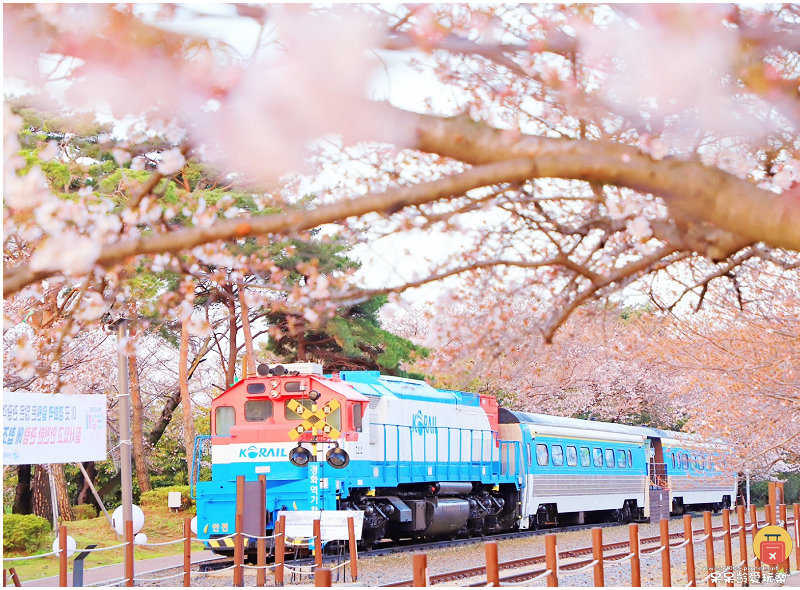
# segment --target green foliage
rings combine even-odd
[[[167,487],[157,488],[141,494],[140,504],[142,508],[159,509],[168,510],[168,498],[169,492],[181,492],[182,509],[185,510],[191,509],[194,505],[194,501],[191,497],[189,485],[175,485]]]
[[[72,511],[74,515],[76,520],[87,520],[96,518],[98,515],[98,511],[93,505],[89,504],[80,504],[72,507]]]
[[[800,473],[792,472],[784,472],[777,475],[776,480],[784,482],[784,490],[785,496],[784,503],[789,504],[796,503],[800,497]],[[769,502],[769,482],[765,481],[751,482],[751,502],[756,505],[763,506]]]
[[[32,553],[41,549],[46,545],[50,532],[50,523],[44,518],[34,515],[3,514],[3,551],[25,551]]]

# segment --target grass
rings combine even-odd
[[[165,509],[144,508],[145,522],[142,532],[148,536],[148,543],[172,541],[183,537],[183,525],[185,517],[193,517],[192,513],[185,511],[172,513]],[[66,522],[67,534],[75,539],[79,550],[90,544],[97,544],[100,548],[119,544],[123,541],[110,526],[103,515],[94,519]],[[18,562],[4,562],[4,568],[14,567],[22,582],[59,574],[59,563],[56,555]],[[170,545],[155,547],[135,547],[135,560],[141,560],[151,558],[183,554],[183,543],[177,543]],[[85,560],[84,565],[85,569],[123,562],[123,547],[119,549],[90,554]],[[16,557],[30,554],[23,552],[4,552],[4,557]],[[203,551],[203,545],[197,542],[192,544],[192,551]],[[48,545],[45,549],[36,553],[46,553],[52,551],[52,547]],[[68,558],[68,569],[72,572],[72,558]]]

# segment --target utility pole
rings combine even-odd
[[[118,358],[118,399],[120,450],[120,461],[123,517],[123,523],[133,520],[132,515],[132,475],[130,407],[128,364],[127,357],[121,345],[126,343],[128,332],[127,319],[121,318],[115,323],[117,330]],[[124,555],[125,572],[132,571],[132,564],[128,564],[129,552],[125,550]]]

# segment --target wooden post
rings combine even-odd
[[[244,557],[243,534],[244,485],[244,475],[238,475],[236,479],[236,494],[234,550],[233,586],[238,587],[243,587],[243,565]]]
[[[712,521],[712,516],[710,511],[704,511],[703,515],[704,525],[704,531],[707,536],[705,541],[707,562],[707,570],[708,574],[715,572],[714,545]],[[716,584],[712,577],[708,580],[709,587],[716,587]]]
[[[67,529],[66,525],[62,524],[59,527],[58,539],[59,541],[59,584],[62,588],[67,586],[67,572],[68,568],[67,553]]]
[[[594,527],[592,530],[592,539],[593,559],[598,562],[593,569],[595,587],[604,587],[603,553],[603,549],[602,528],[598,527]]]
[[[547,577],[547,587],[558,587],[558,565],[557,544],[556,542],[557,538],[556,534],[545,534],[546,564],[546,569],[551,572]]]
[[[315,519],[313,522],[314,548],[315,552],[315,564],[317,568],[321,568],[323,564],[322,548],[321,529],[321,523],[320,519]]]
[[[779,510],[780,520],[784,522],[783,527],[788,533],[788,524],[787,509],[785,504],[779,504]],[[788,575],[790,572],[790,561],[788,555],[786,559],[782,564],[782,568]]]
[[[331,570],[328,568],[315,568],[314,573],[314,587],[332,587],[331,578]]]
[[[743,562],[742,567],[743,567],[742,572],[749,573],[747,543],[747,534],[745,518],[745,510],[744,506],[737,506],[737,518],[740,529],[738,534],[739,536],[740,560]]]
[[[191,587],[191,541],[192,537],[191,524],[191,518],[185,518],[183,530],[184,532],[184,570],[183,583],[184,587]]]
[[[3,587],[6,587],[7,585],[7,569],[3,569]]]
[[[358,578],[358,564],[357,541],[355,534],[354,517],[348,517],[348,529],[349,551],[350,562],[351,582],[356,582]]]
[[[758,524],[758,520],[757,509],[755,505],[751,504],[750,508],[751,530],[750,528],[753,541],[759,529]],[[756,557],[754,561],[754,570],[759,580],[760,579],[761,565],[760,560]],[[754,547],[754,542],[752,546]]]
[[[631,523],[629,526],[630,552],[634,554],[630,561],[631,565],[631,587],[641,587],[640,554],[638,524]]]
[[[285,531],[285,515],[281,515],[278,521],[278,530],[280,536],[276,537],[275,554],[275,586],[283,586],[284,582],[284,566],[285,544],[286,540]]]
[[[485,551],[486,567],[487,585],[491,584],[495,587],[500,587],[499,576],[498,546],[496,541],[489,541],[485,543]]]
[[[662,548],[662,585],[665,587],[671,587],[671,567],[670,544],[669,519],[662,519],[660,522],[660,539]]]
[[[796,566],[799,571],[800,569],[800,504],[793,504],[793,509],[795,540],[795,546],[794,551],[796,558]]]
[[[15,587],[21,587],[21,583],[15,568],[11,567],[9,570]]]
[[[725,565],[725,571],[733,572],[732,544],[731,537],[730,509],[722,509],[723,531],[724,531],[723,542]],[[730,580],[726,582],[726,587],[734,587],[734,581]]]
[[[773,504],[767,504],[764,509],[765,511],[765,518],[767,526],[775,525],[775,513]]]
[[[687,576],[688,586],[692,587],[696,587],[695,567],[693,537],[692,518],[690,515],[683,515],[684,531],[684,541],[689,540],[685,547],[686,557]]]
[[[256,545],[256,554],[257,552],[256,565],[260,568],[256,570],[256,586],[261,587],[265,586],[266,582],[266,539],[258,538]],[[258,476],[260,503],[259,502],[260,516],[259,537],[266,536],[267,515],[266,508],[266,477],[263,473]]]
[[[124,537],[126,543],[125,550],[126,555],[125,568],[126,586],[133,587],[134,585],[134,545],[133,520],[125,520]]]
[[[412,556],[413,570],[413,587],[428,587],[428,576],[427,555],[423,553],[417,553]]]

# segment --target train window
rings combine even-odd
[[[235,425],[235,408],[228,406],[216,407],[215,416],[215,430],[217,436],[230,436],[230,430],[233,425]]]
[[[532,464],[532,456],[531,447],[530,443],[527,443],[527,449],[528,465],[531,466]]]
[[[258,394],[266,392],[266,387],[264,383],[252,383],[247,385],[247,394]]]
[[[545,444],[537,444],[536,447],[537,463],[541,466],[546,466],[549,462],[549,458],[548,449]]]
[[[614,467],[614,451],[611,449],[605,449],[605,461],[606,467]]]
[[[712,470],[712,461],[711,456],[706,456],[705,461],[705,468],[708,472]]]
[[[245,416],[245,420],[251,422],[264,421],[273,416],[273,403],[269,400],[251,400],[244,403]]]
[[[560,445],[552,445],[552,460],[554,466],[563,466],[564,460],[563,447]]]
[[[673,469],[676,469],[676,457],[675,453],[671,453],[670,456],[671,454],[672,465]]]
[[[696,455],[693,454],[689,456],[689,465],[691,470],[696,470]]]
[[[603,467],[603,452],[601,448],[593,448],[593,462],[595,467]]]
[[[299,381],[290,381],[285,383],[284,388],[286,392],[299,392],[305,390],[304,384]]]
[[[627,452],[627,465],[629,468],[633,468],[632,453],[629,449]]]
[[[627,459],[625,451],[618,449],[616,453],[617,459],[617,467],[621,468],[625,468],[627,465]]]
[[[590,451],[588,447],[580,447],[580,463],[582,467],[590,467]]]
[[[301,416],[289,408],[289,401],[292,400],[287,400],[284,405],[285,410],[284,415],[287,420],[302,420]],[[312,401],[309,399],[297,399],[293,400],[299,403],[307,409],[311,411]]]
[[[577,466],[577,451],[576,447],[572,446],[567,446],[566,449],[567,466]],[[587,450],[587,460],[588,458],[588,448]]]
[[[681,461],[681,468],[684,470],[688,470],[689,467],[688,456],[685,452],[680,455]]]
[[[363,406],[361,402],[353,403],[353,425],[356,432],[362,432],[362,416]]]

